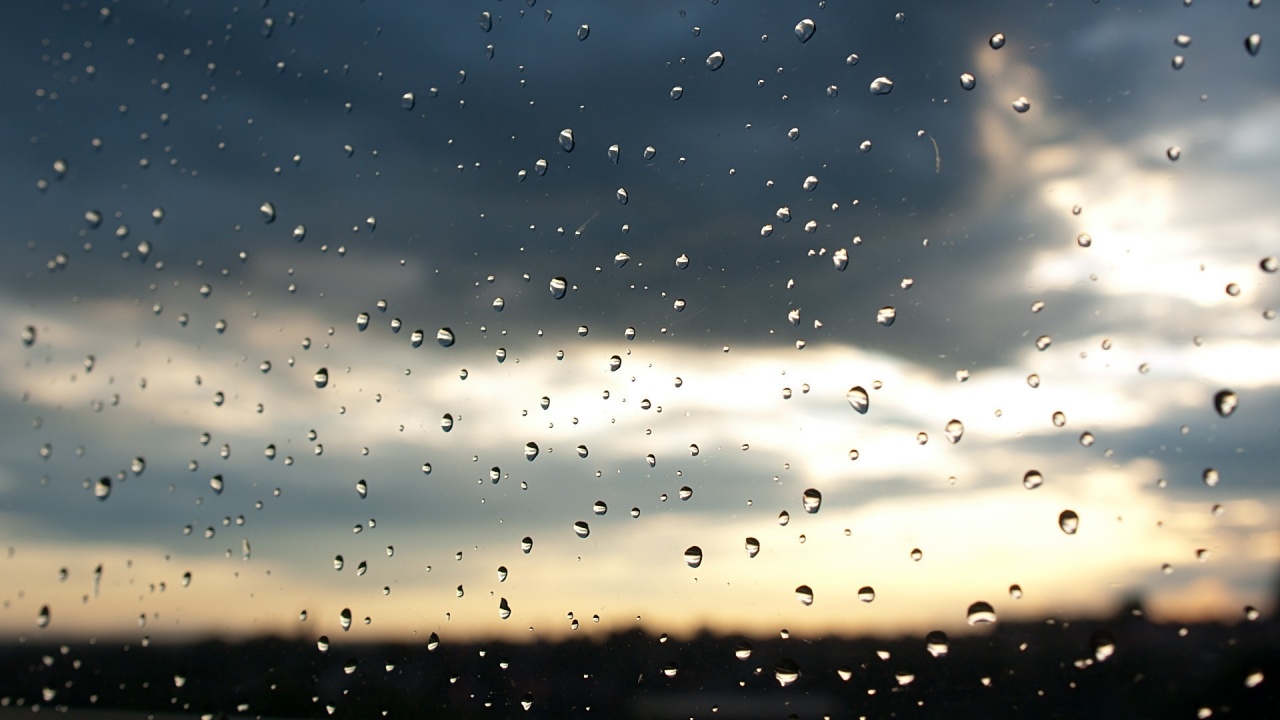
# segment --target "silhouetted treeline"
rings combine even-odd
[[[524,717],[697,718],[945,717],[950,718],[1115,718],[1280,717],[1280,627],[1273,617],[1234,625],[1163,625],[1149,622],[1139,613],[1126,611],[1112,619],[993,625],[988,632],[945,640],[936,636],[889,640],[719,637],[706,634],[686,642],[631,632],[604,639],[535,644],[441,642],[433,651],[426,645],[345,645],[338,640],[325,652],[313,642],[261,639],[239,644],[212,642],[184,645],[153,642],[146,646],[83,642],[64,646],[29,643],[0,647],[0,701],[10,709],[99,708],[231,717],[452,718]],[[778,681],[798,669],[799,677],[785,687]]]

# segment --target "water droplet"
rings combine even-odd
[[[620,252],[615,255],[614,262],[616,268],[622,268],[630,261],[630,255],[624,252]]]
[[[995,623],[997,619],[996,613],[991,605],[987,602],[979,601],[970,605],[966,614],[966,620],[969,625],[973,625]]]
[[[958,419],[952,419],[945,425],[945,434],[948,440],[951,444],[955,444],[960,441],[964,433],[964,426]]]
[[[819,183],[818,177],[809,174],[802,183],[802,188],[806,191],[812,192],[816,188]]]
[[[1230,416],[1236,409],[1238,405],[1238,399],[1237,394],[1230,390],[1224,389],[1216,393],[1214,397],[1214,406],[1218,414],[1224,418]]]
[[[302,242],[305,238],[306,234],[306,230],[305,226],[300,224],[296,226],[292,232],[293,239],[297,242]]]
[[[1247,621],[1252,622],[1259,620],[1260,615],[1259,611],[1255,607],[1251,606],[1245,606],[1244,610],[1244,614]]]
[[[869,397],[867,391],[861,386],[854,386],[846,394],[846,398],[850,406],[857,412],[861,414],[866,414],[869,407]]]
[[[321,368],[315,372],[313,379],[316,387],[319,388],[323,388],[327,386],[329,379],[327,368]]]
[[[1253,56],[1255,56],[1259,53],[1262,38],[1261,38],[1260,34],[1254,33],[1245,38],[1244,42],[1244,46],[1248,53]]]
[[[848,253],[846,249],[842,248],[837,248],[832,255],[832,261],[837,271],[843,271],[847,268],[848,262]]]
[[[317,643],[317,647],[320,652],[327,652],[330,648],[330,641],[328,637],[323,635],[318,638]]]
[[[1075,240],[1080,247],[1086,248],[1092,246],[1092,237],[1087,233],[1080,233]]]
[[[539,446],[534,442],[528,442],[525,447],[524,452],[525,459],[531,462],[536,459],[539,453]]]
[[[455,337],[453,331],[447,327],[438,329],[436,337],[438,344],[442,347],[451,347],[455,341]]]
[[[928,632],[925,639],[927,652],[934,658],[945,657],[949,651],[949,639],[946,633],[939,630]]]
[[[799,667],[795,662],[789,659],[783,659],[776,665],[774,670],[775,678],[780,686],[785,687],[794,683],[798,680],[801,674]]]
[[[610,358],[609,362],[609,366],[611,371],[617,371],[620,367],[622,362],[620,356],[615,355]]]
[[[743,640],[735,644],[734,653],[735,657],[740,660],[746,660],[750,658],[753,651],[753,647],[750,642]]]
[[[607,504],[603,501],[597,500],[593,505],[592,509],[595,515],[602,515],[606,514],[607,510]]]
[[[564,128],[559,135],[559,141],[560,145],[565,152],[572,152],[575,146],[574,133],[571,128]]]
[[[43,605],[38,612],[36,620],[37,627],[42,629],[48,627],[50,620],[50,610],[48,605]]]
[[[706,60],[706,65],[709,70],[715,71],[721,68],[724,63],[724,56],[722,52],[716,51],[709,55]]]
[[[1107,660],[1114,654],[1116,647],[1114,638],[1109,631],[1102,629],[1098,629],[1093,632],[1090,639],[1090,644],[1094,657],[1097,662],[1102,662]]]
[[[959,80],[962,88],[967,91],[974,89],[976,85],[976,79],[974,75],[966,72],[961,74]]]
[[[446,433],[452,431],[454,424],[454,419],[452,415],[447,413],[442,416],[440,423],[441,429]]]
[[[276,218],[276,211],[273,204],[270,202],[263,202],[259,209],[264,218],[266,224],[272,223]]]
[[[499,609],[499,615],[500,619],[505,620],[511,616],[511,610],[506,598],[500,598]]]
[[[1034,470],[1029,470],[1024,474],[1023,483],[1024,488],[1031,490],[1040,487],[1043,483],[1043,476],[1039,471],[1032,469]]]
[[[1035,339],[1035,346],[1039,351],[1043,351],[1049,348],[1052,343],[1052,338],[1047,335],[1041,335]]]
[[[1006,44],[1006,36],[1002,33],[994,33],[989,40],[989,44],[992,49],[1000,49]]]
[[[437,633],[432,632],[429,636],[426,646],[429,651],[433,651],[437,649],[441,643]]]
[[[566,279],[562,277],[553,277],[549,283],[549,289],[555,299],[563,299],[567,293],[568,284]]]
[[[691,487],[687,486],[682,486],[678,492],[678,496],[681,501],[686,501],[690,499],[693,495],[693,491]]]
[[[683,93],[683,88],[680,86],[675,86],[671,88],[669,95],[672,100],[678,100],[682,97]]]
[[[93,491],[96,498],[104,501],[109,497],[112,487],[112,480],[108,477],[101,477],[96,483]]]
[[[412,332],[410,336],[410,346],[416,348],[421,346],[425,338],[424,330],[418,329]]]
[[[356,490],[360,498],[366,498],[368,493],[368,487],[366,479],[360,479],[356,484]]]
[[[884,306],[878,310],[876,321],[883,326],[888,327],[892,325],[896,318],[896,309],[892,306]]]
[[[692,568],[696,568],[700,566],[703,558],[702,550],[697,546],[691,546],[684,551],[684,559],[687,565]]]
[[[800,21],[794,28],[795,34],[798,39],[801,43],[805,43],[812,37],[816,30],[816,23],[811,19],[806,18]]]
[[[590,33],[590,27],[586,24],[582,24],[577,30],[576,34],[579,41],[584,41],[588,38]]]
[[[343,631],[348,631],[352,622],[352,614],[350,609],[343,608],[339,615],[339,623]]]
[[[1220,481],[1220,474],[1215,468],[1206,468],[1202,474],[1202,480],[1207,487],[1214,487],[1218,485]]]
[[[864,603],[871,603],[875,598],[875,590],[870,586],[862,586],[857,592],[857,596],[860,601]]]
[[[1025,113],[1030,110],[1031,105],[1030,101],[1025,96],[1021,96],[1011,103],[1011,105],[1016,112],[1021,113]]]
[[[1181,155],[1181,151],[1180,147],[1175,145],[1176,146],[1171,146],[1167,149],[1166,154],[1169,160],[1175,162],[1179,159]]]
[[[664,676],[670,678],[676,677],[678,673],[678,665],[674,662],[668,662],[662,667],[661,671]]]
[[[1033,373],[1027,376],[1026,381],[1029,387],[1033,388],[1037,388],[1041,385],[1041,380],[1038,374]]]
[[[505,301],[503,297],[497,297],[493,300],[492,305],[493,309],[497,312],[501,312],[505,306]]]
[[[24,346],[30,347],[35,343],[37,335],[36,327],[28,325],[21,331],[21,339]]]
[[[401,108],[408,111],[413,109],[416,102],[414,93],[410,92],[406,92],[401,96]]]
[[[813,590],[808,585],[800,585],[795,590],[796,599],[803,605],[808,606],[812,605],[814,598]]]
[[[887,77],[881,76],[876,78],[870,83],[869,90],[872,95],[886,95],[891,93],[894,84],[892,80]]]
[[[1077,513],[1071,510],[1065,510],[1060,513],[1058,520],[1059,527],[1065,534],[1070,535],[1076,534],[1079,528],[1080,519]]]
[[[675,265],[677,269],[685,269],[690,265],[690,260],[688,256],[684,254],[680,254],[675,260]],[[634,328],[627,328],[629,329],[631,337],[627,338],[630,339],[634,337]]]
[[[818,512],[820,508],[822,500],[822,495],[818,490],[811,488],[804,491],[802,495],[802,502],[804,510],[808,513],[813,514]]]
[[[749,558],[754,558],[760,552],[760,543],[755,537],[746,537],[744,547]]]
[[[574,531],[577,536],[581,538],[585,538],[589,536],[590,530],[588,523],[584,521],[576,521],[573,526]]]
[[[923,555],[922,551],[918,548],[913,548],[909,555],[912,561],[918,562],[922,559]]]
[[[356,323],[358,330],[362,332],[366,330],[368,326],[370,317],[368,313],[362,312],[357,315]]]

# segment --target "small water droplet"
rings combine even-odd
[[[1093,632],[1090,639],[1090,644],[1094,657],[1097,662],[1102,662],[1107,660],[1114,654],[1116,647],[1114,638],[1109,631],[1102,629],[1098,629]]]
[[[1035,339],[1035,347],[1040,351],[1048,350],[1052,343],[1052,338],[1047,335],[1041,335]]]
[[[925,639],[927,652],[934,658],[945,657],[949,651],[949,639],[946,633],[939,630],[928,632]]]
[[[24,346],[31,347],[35,343],[37,335],[36,327],[29,325],[24,327],[21,333],[21,339]]]
[[[262,203],[259,209],[264,219],[265,223],[270,224],[276,219],[276,211],[273,204],[270,201]]]
[[[913,548],[909,555],[912,561],[918,562],[922,559],[923,555],[922,551],[918,548]]]
[[[966,72],[960,75],[959,81],[962,88],[967,91],[974,89],[976,85],[976,77],[970,73]]]
[[[1087,233],[1080,233],[1075,240],[1080,247],[1086,248],[1092,246],[1092,237]]]
[[[681,501],[687,501],[693,496],[693,491],[691,487],[687,486],[682,486],[678,492],[678,496]]]
[[[870,83],[869,90],[872,95],[886,95],[891,93],[894,84],[892,80],[887,77],[881,76],[876,78]]]
[[[816,23],[811,19],[806,18],[802,20],[795,26],[794,31],[796,36],[801,43],[806,43],[814,34],[816,30]]]
[[[860,601],[864,603],[870,603],[874,601],[875,597],[875,590],[870,586],[862,586],[857,592],[857,596]]]
[[[1220,481],[1220,474],[1215,468],[1206,468],[1202,473],[1202,480],[1207,487],[1216,487]]]
[[[1040,471],[1034,470],[1029,470],[1024,474],[1023,483],[1024,488],[1031,490],[1040,487],[1043,483],[1044,479]]]
[[[1166,154],[1169,160],[1176,162],[1181,157],[1181,147],[1174,145],[1176,146],[1171,146],[1166,150]]]
[[[1225,418],[1231,415],[1237,409],[1238,403],[1238,397],[1232,390],[1224,389],[1216,393],[1214,397],[1214,406],[1217,412],[1220,416]]]
[[[531,462],[536,459],[540,450],[538,445],[534,442],[528,442],[525,447],[524,452],[525,459]]]
[[[565,152],[572,152],[575,146],[574,133],[571,128],[564,128],[559,135],[559,141],[560,145]]]
[[[401,108],[407,111],[412,110],[415,106],[416,101],[414,93],[410,92],[406,92],[402,95],[401,102]]]
[[[511,616],[511,609],[506,598],[500,598],[499,609],[499,615],[500,619],[505,620]]]
[[[586,24],[582,24],[577,30],[576,34],[579,41],[585,41],[589,37],[590,31],[590,27]]]
[[[454,423],[454,419],[452,415],[447,413],[441,417],[440,425],[443,432],[449,432],[453,429]]]
[[[1256,56],[1259,52],[1262,39],[1260,34],[1254,33],[1245,38],[1244,42],[1244,46],[1248,53],[1253,56]]]
[[[611,371],[617,371],[620,367],[622,362],[620,356],[615,355],[610,358],[609,362],[609,366]]]
[[[796,599],[803,605],[808,606],[812,605],[814,598],[813,590],[808,585],[800,585],[795,590]]]
[[[884,306],[877,311],[876,321],[883,326],[888,327],[892,325],[896,318],[896,309],[892,306]]]
[[[1030,110],[1031,105],[1030,101],[1025,96],[1021,96],[1011,103],[1011,105],[1016,112],[1021,113],[1025,113]]]
[[[848,251],[844,248],[837,248],[832,255],[832,261],[837,271],[844,271],[848,265]]]
[[[1080,519],[1077,513],[1071,510],[1065,510],[1060,513],[1058,520],[1058,524],[1063,533],[1069,535],[1073,535],[1077,533],[1079,528]]]
[[[339,615],[339,623],[343,631],[348,631],[352,623],[352,614],[350,609],[343,608]]]
[[[760,543],[756,538],[747,536],[744,547],[749,558],[754,558],[760,552]]]
[[[955,444],[959,442],[963,436],[964,432],[964,426],[958,419],[952,419],[945,425],[945,434],[948,440],[951,444]]]
[[[95,483],[93,492],[95,497],[100,500],[105,501],[110,495],[112,487],[112,480],[108,477],[102,477]]]
[[[329,379],[327,368],[321,368],[316,371],[313,378],[316,388],[323,388],[327,386]]]
[[[368,493],[368,485],[366,479],[360,479],[356,484],[356,490],[360,498],[366,498]]]
[[[683,93],[683,88],[680,86],[675,86],[670,89],[669,95],[671,100],[678,100],[682,97]]]
[[[590,530],[588,523],[584,521],[576,521],[573,526],[574,531],[577,536],[581,538],[585,538],[589,536]]]
[[[1002,33],[994,33],[989,40],[989,44],[992,49],[1000,49],[1006,44],[1006,36]]]
[[[869,407],[869,397],[867,391],[861,386],[854,386],[846,394],[846,398],[850,406],[857,412],[861,414],[866,414]]]
[[[722,52],[716,51],[709,55],[706,60],[706,66],[711,71],[715,71],[721,68],[724,63],[724,56]]]
[[[691,546],[684,551],[684,559],[687,565],[692,568],[696,568],[700,566],[703,556],[701,548],[697,546]]]
[[[740,660],[746,660],[750,658],[753,652],[753,647],[749,641],[743,640],[735,644],[734,653],[735,657]]]
[[[442,347],[450,347],[454,345],[455,341],[455,337],[453,331],[447,327],[438,329],[436,337],[438,344]]]
[[[775,678],[781,687],[785,687],[794,683],[798,680],[801,674],[799,667],[795,662],[789,659],[783,659],[776,665],[774,670]]]

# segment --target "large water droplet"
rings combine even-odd
[[[455,341],[455,337],[453,331],[447,327],[438,329],[436,337],[438,344],[442,347],[451,347]]]
[[[587,538],[590,533],[590,529],[588,523],[584,521],[576,521],[573,526],[574,531],[577,536],[581,538]]]
[[[749,558],[754,558],[760,552],[760,543],[755,537],[747,537],[744,546]]]
[[[102,477],[95,484],[93,492],[95,497],[104,501],[109,497],[112,487],[112,480],[108,477]]]
[[[795,34],[798,39],[801,43],[806,43],[814,34],[816,30],[816,23],[811,19],[806,18],[800,21],[794,28]]]
[[[626,189],[619,187],[616,192],[616,198],[619,204],[624,205],[628,203],[629,199],[629,195]]]
[[[362,312],[357,315],[356,323],[358,330],[362,332],[366,330],[368,326],[370,317],[368,313]]]
[[[1021,113],[1025,113],[1030,110],[1031,105],[1030,101],[1025,96],[1021,96],[1011,103],[1011,105],[1016,112]]]
[[[1262,38],[1261,38],[1260,34],[1254,33],[1245,38],[1244,42],[1244,46],[1248,53],[1253,56],[1255,56],[1259,53]]]
[[[525,447],[524,452],[525,459],[531,462],[536,459],[539,453],[539,446],[534,442],[528,442]]]
[[[262,203],[259,209],[264,218],[265,223],[272,223],[276,218],[276,211],[273,204],[270,201]]]
[[[844,248],[837,248],[832,255],[832,261],[837,271],[843,272],[848,267],[848,251]]]
[[[410,341],[411,347],[417,348],[421,346],[425,338],[424,330],[418,329],[412,332],[410,336]]]
[[[1238,405],[1238,397],[1232,390],[1223,389],[1216,393],[1214,397],[1214,406],[1219,415],[1224,418],[1230,416],[1236,409]]]
[[[483,32],[489,32],[492,27],[492,15],[486,11],[481,13],[479,21],[479,26]]]
[[[348,631],[352,623],[352,614],[350,609],[345,608],[340,612],[339,619],[339,623],[343,631]]]
[[[945,425],[945,434],[948,440],[951,444],[955,444],[959,442],[963,436],[964,432],[964,425],[957,419],[952,419]]]
[[[1031,490],[1040,487],[1043,483],[1043,476],[1039,471],[1032,469],[1034,470],[1029,470],[1024,474],[1023,483],[1024,488]]]
[[[716,51],[709,55],[706,60],[706,65],[709,70],[715,71],[721,68],[724,63],[724,56],[722,52]]]
[[[500,619],[505,620],[509,618],[512,612],[506,598],[500,598],[499,609],[499,615]]]
[[[989,40],[989,44],[992,49],[1000,49],[1005,45],[1006,41],[1005,35],[1002,33],[994,33]]]
[[[880,325],[887,327],[891,326],[894,322],[896,318],[896,309],[892,306],[884,306],[878,310],[876,320]]]
[[[988,602],[980,601],[970,605],[966,614],[966,622],[971,625],[995,623],[997,619],[996,613],[993,608]]]
[[[406,92],[402,95],[401,102],[401,107],[405,110],[412,110],[414,107],[416,102],[414,93],[410,92]]]
[[[796,599],[803,605],[808,606],[812,605],[814,598],[814,594],[811,588],[806,585],[800,585],[795,590]]]
[[[974,89],[976,85],[976,79],[974,75],[966,72],[961,74],[959,80],[962,88],[967,91]]]
[[[30,347],[35,343],[37,334],[35,327],[28,325],[21,331],[21,339],[24,346]]]
[[[590,31],[590,27],[586,24],[582,24],[577,30],[576,35],[579,41],[585,41],[589,37]]]
[[[313,378],[316,388],[323,388],[327,386],[329,379],[327,368],[321,368],[316,371]]]
[[[856,386],[847,391],[846,398],[851,407],[860,414],[866,414],[869,407],[869,397],[867,391],[861,386]]]
[[[565,297],[568,285],[566,279],[562,277],[553,277],[549,283],[549,289],[555,299],[561,299]]]
[[[1202,473],[1202,480],[1205,485],[1209,487],[1216,487],[1220,481],[1220,474],[1215,468],[1206,468]]]
[[[875,598],[875,590],[870,586],[862,586],[857,592],[857,596],[860,601],[864,603],[871,603]]]
[[[572,152],[575,146],[574,133],[571,128],[564,128],[559,135],[559,141],[560,145],[565,152]]]
[[[442,416],[440,423],[441,429],[446,433],[452,431],[454,424],[454,419],[452,415],[447,413]]]
[[[366,479],[360,479],[356,484],[356,490],[360,498],[366,498],[368,493],[368,485]]]
[[[775,678],[781,687],[785,687],[794,683],[799,679],[801,673],[798,665],[793,661],[789,659],[782,659],[775,667]]]
[[[691,546],[684,551],[684,559],[687,565],[692,568],[696,568],[700,566],[703,556],[701,548],[697,546]]]
[[[743,640],[735,644],[734,653],[735,657],[740,660],[746,660],[751,657],[753,650],[752,644],[749,641]]]
[[[872,95],[886,95],[891,93],[894,84],[892,80],[885,76],[881,76],[876,78],[870,83],[869,90]]]
[[[1060,513],[1058,520],[1059,526],[1063,533],[1069,535],[1073,535],[1077,533],[1079,528],[1080,519],[1077,513],[1071,510],[1065,510]]]
[[[811,488],[804,491],[802,495],[802,501],[804,510],[810,514],[817,513],[820,508],[822,500],[822,495],[818,490]]]

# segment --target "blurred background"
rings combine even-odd
[[[635,680],[695,683],[671,705],[603,704],[634,716],[751,715],[685,670],[667,673],[676,642],[734,664],[735,642],[782,643],[749,681],[779,692],[820,681],[848,686],[835,657],[898,637],[924,659],[955,636],[992,678],[1044,622],[1090,620],[1044,667],[1099,663],[1127,648],[1135,669],[1214,627],[1215,651],[1183,649],[1246,699],[1275,707],[1261,667],[1276,658],[1280,358],[1280,65],[1264,43],[1275,2],[986,2],[979,8],[913,2],[29,2],[0,9],[0,639],[13,672],[89,662],[89,646],[188,656],[190,643],[218,643],[221,665],[303,647],[314,667],[341,672],[324,693],[300,680],[299,701],[274,713],[371,715],[391,700],[338,700],[347,650],[497,645],[532,653],[550,679],[578,675],[556,648],[631,649],[639,670],[579,661],[621,688]],[[119,706],[265,713],[222,696],[232,677],[192,671],[213,700],[177,702],[178,684],[159,654],[149,663],[94,655],[134,680],[0,685],[0,707],[105,703],[118,686]],[[443,714],[526,712],[517,701],[533,690],[496,680],[507,698],[481,711],[486,691],[468,671],[435,679],[484,689],[436,699]],[[884,674],[889,688],[932,687],[935,699],[954,697],[922,668]],[[838,700],[774,713],[856,713]],[[155,682],[165,693],[125,702],[124,685]],[[1097,686],[1120,693],[1133,672]]]

